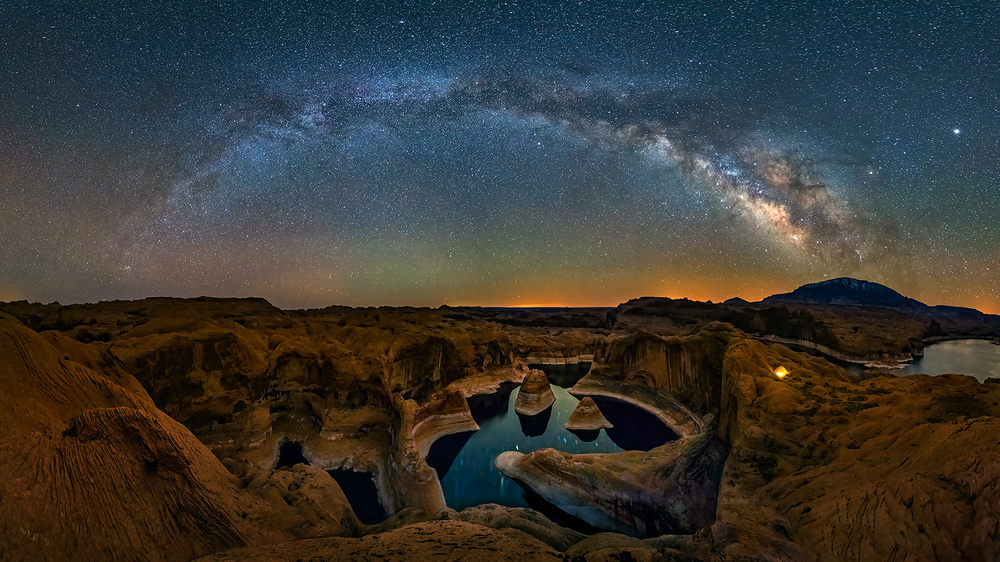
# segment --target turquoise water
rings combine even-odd
[[[486,503],[493,503],[513,507],[538,507],[537,499],[524,492],[519,484],[500,473],[492,464],[497,455],[505,451],[518,451],[525,453],[548,447],[571,453],[607,453],[624,451],[624,447],[647,450],[676,437],[663,423],[649,413],[622,402],[603,399],[598,403],[605,415],[616,427],[610,435],[604,430],[587,435],[574,434],[563,427],[579,401],[563,387],[551,384],[556,400],[552,407],[537,416],[527,417],[517,414],[513,409],[519,389],[507,387],[496,394],[470,398],[470,408],[481,427],[480,431],[447,436],[437,440],[431,448],[427,462],[437,470],[448,506],[457,510]]]
[[[441,480],[447,505],[457,510],[486,503],[494,503],[514,507],[528,507],[528,503],[519,484],[501,474],[492,464],[497,455],[505,451],[518,451],[526,453],[543,448],[550,447],[573,453],[601,453],[623,451],[602,431],[594,441],[585,442],[562,427],[579,402],[563,388],[552,385],[556,400],[552,407],[543,413],[527,418],[512,411],[520,388],[510,391],[507,408],[503,413],[482,422],[480,432],[458,434],[466,439]],[[441,473],[441,463],[435,461],[445,452],[438,450],[442,445],[454,447],[462,437],[449,440],[438,440],[432,448],[427,461]],[[537,433],[537,426],[542,425],[541,435],[526,436],[522,420],[530,425],[528,433]],[[532,421],[539,422],[531,429]]]
[[[920,373],[932,375],[949,374],[963,374],[975,377],[981,382],[990,377],[1000,377],[1000,346],[984,340],[954,340],[932,344],[925,347],[925,356],[912,362],[905,367],[893,372],[901,376]]]

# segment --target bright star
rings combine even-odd
[[[953,133],[956,135],[960,134],[960,129],[956,128],[954,130],[953,128]]]

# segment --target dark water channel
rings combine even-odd
[[[366,524],[374,524],[382,522],[388,517],[378,498],[378,491],[372,473],[343,469],[326,470],[337,482],[345,494],[359,520]]]
[[[439,439],[432,445],[426,461],[437,470],[448,506],[458,510],[488,502],[513,507],[532,507],[549,515],[555,508],[525,490],[516,482],[504,476],[492,464],[497,455],[505,451],[518,451],[525,453],[549,447],[570,453],[608,453],[629,450],[648,450],[678,437],[652,414],[624,402],[607,398],[595,398],[604,415],[615,427],[609,431],[602,430],[588,435],[577,435],[563,427],[579,401],[566,390],[589,370],[588,364],[583,366],[543,366],[556,399],[555,403],[543,413],[529,417],[518,415],[513,409],[519,389],[517,385],[505,385],[497,393],[471,397],[468,402],[473,416],[482,428],[478,431],[447,436]]]
[[[345,469],[326,470],[337,482],[360,521],[366,524],[373,524],[378,523],[386,519],[387,515],[378,498],[378,491],[372,473]],[[289,468],[299,464],[310,464],[308,460],[304,455],[300,443],[288,441],[282,444],[280,448],[277,462],[275,468]]]

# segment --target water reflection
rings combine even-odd
[[[444,479],[459,453],[475,432],[469,431],[444,436],[439,438],[431,448],[426,459],[427,463],[436,469],[439,479]]]
[[[521,428],[523,434],[528,437],[535,437],[544,435],[552,415],[553,405],[543,411],[535,415],[527,415],[516,412]]]
[[[591,442],[596,440],[600,435],[600,430],[584,430],[567,430],[572,433],[579,439],[584,442]]]
[[[616,445],[626,450],[648,450],[652,433],[654,442],[661,443],[678,439],[678,435],[663,423],[653,414],[617,400],[599,396],[592,396],[605,418],[614,426],[605,430],[608,436]]]
[[[590,371],[591,365],[590,361],[572,364],[542,365],[528,365],[533,369],[540,369],[544,371],[549,382],[564,388],[570,388],[574,385],[584,376]]]
[[[921,373],[933,375],[948,374],[963,374],[975,377],[981,382],[990,377],[1000,377],[1000,346],[985,340],[952,340],[929,345],[924,348],[925,356],[916,360],[894,373],[905,375]]]
[[[500,384],[497,392],[489,394],[483,394],[472,396],[467,399],[472,415],[477,424],[481,425],[490,419],[507,414],[511,400],[511,391],[519,386],[515,383],[506,382]]]
[[[613,424],[623,428],[612,437],[604,431],[589,432],[585,435],[574,434],[563,427],[579,401],[562,386],[553,383],[553,378],[562,381],[582,376],[580,368],[568,369],[558,365],[558,377],[549,378],[556,401],[549,409],[535,416],[521,416],[512,410],[519,389],[509,387],[489,396],[470,397],[469,403],[473,416],[481,426],[481,431],[438,439],[431,447],[427,460],[430,465],[437,470],[448,506],[458,510],[490,502],[513,507],[530,507],[529,496],[516,482],[502,475],[492,464],[496,456],[505,451],[529,452],[548,447],[571,453],[596,453],[617,452],[629,449],[647,450],[677,437],[654,416],[622,402],[602,398],[599,405]]]

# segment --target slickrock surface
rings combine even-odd
[[[696,437],[673,442],[646,452],[635,451],[613,454],[568,454],[552,449],[543,449],[527,454],[509,451],[498,456],[494,464],[504,474],[521,482],[553,504],[593,525],[643,537],[693,532],[714,522],[719,479],[725,459],[726,448],[708,432]]]
[[[301,500],[270,502],[251,493],[186,428],[156,409],[142,387],[109,356],[83,356],[79,363],[9,316],[0,313],[0,388],[0,495],[0,559],[50,559],[185,560],[224,548],[280,541],[299,536],[293,528],[305,524],[333,534],[357,525],[336,483],[328,479],[322,507],[300,512]],[[96,372],[84,364],[95,361],[107,366],[108,372]]]
[[[609,311],[370,308],[282,311],[259,299],[159,299],[66,306],[0,302],[0,560],[185,560],[242,547],[244,556],[277,559],[401,556],[419,552],[427,556],[507,559],[557,557],[728,560],[1000,560],[1000,384],[958,375],[895,377],[874,371],[857,378],[822,359],[756,340],[746,332],[820,343],[844,352],[872,346],[872,355],[894,356],[921,343],[913,338],[985,333],[997,318],[945,310],[932,318],[893,311],[829,305],[734,303],[727,305],[643,298]],[[509,473],[558,504],[647,539],[606,532],[587,538],[550,523],[535,511],[484,505],[457,513],[444,506],[436,474],[423,459],[436,436],[475,427],[464,398],[525,377],[529,359],[563,363],[593,357],[594,364],[578,390],[615,395],[661,412],[682,439],[651,451],[603,455],[570,455],[549,450],[500,456]],[[327,468],[371,471],[390,519],[377,526],[361,526]],[[274,469],[282,443],[297,443],[307,464]],[[772,372],[778,364],[790,371],[780,380]]]
[[[204,562],[253,561],[315,561],[342,560],[365,561],[470,561],[493,562],[499,560],[563,560],[561,553],[529,535],[514,529],[496,530],[476,524],[459,521],[445,520],[413,524],[384,533],[357,538],[323,538],[294,541],[266,547],[239,549],[198,559]]]
[[[552,405],[556,399],[545,374],[542,370],[531,370],[525,378],[518,393],[514,408],[515,412],[523,415],[532,416],[540,413]]]
[[[592,398],[588,396],[581,399],[577,406],[571,414],[564,427],[569,430],[581,431],[588,430],[599,430],[603,428],[612,428],[613,426],[604,416],[597,405]]]
[[[784,553],[796,559],[1000,560],[1000,418],[1000,384],[984,384],[964,375],[854,378],[827,362],[778,346],[740,339],[726,353],[720,431],[732,446],[719,497],[718,523],[711,528],[711,544],[729,543],[724,549],[727,557],[760,556],[760,552]],[[770,371],[777,365],[784,365],[790,373],[779,381]]]

